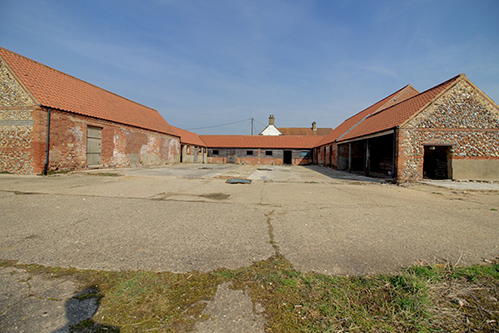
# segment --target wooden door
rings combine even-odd
[[[102,140],[102,128],[88,126],[87,131],[87,155],[86,153],[87,161],[87,166],[97,165],[101,164]]]

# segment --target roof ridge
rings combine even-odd
[[[403,102],[408,99],[405,99],[392,105],[388,107],[384,107],[390,102],[391,99],[385,103],[380,107],[377,109],[372,113],[365,116],[361,119],[358,122],[348,129],[342,134],[335,139],[335,141],[339,141],[339,140],[350,132],[363,122],[363,121],[371,116],[382,112],[383,111]],[[419,93],[414,96],[417,96],[420,92],[410,84],[407,84],[407,85],[403,87],[397,91],[381,100],[380,101],[380,102],[389,97],[393,96],[396,101],[396,97],[400,95],[406,88],[411,87],[416,91]],[[372,105],[370,106],[372,106],[376,104],[376,103]]]
[[[386,107],[385,106],[391,101],[388,101],[384,104],[374,112],[370,115],[383,111],[385,109],[403,102],[404,101],[420,94],[420,93],[412,84],[408,84],[402,88],[398,91],[393,94],[395,95],[394,98],[396,103],[393,104],[393,105]],[[411,87],[417,92],[417,94],[411,97],[397,102],[396,99],[406,88],[408,88]]]
[[[390,106],[375,113],[368,115],[364,120],[371,117],[382,113],[393,108],[394,107],[402,104],[409,101],[422,95],[438,88],[442,86],[443,85],[447,84],[454,80],[459,79],[457,78],[464,77],[465,79],[466,75],[463,73],[460,74],[455,76],[441,83],[415,95],[400,102]],[[433,101],[437,96],[433,97],[429,102]]]
[[[140,106],[147,108],[154,111],[158,112],[158,110],[152,108],[145,105],[129,99],[108,90],[86,81],[66,73],[62,71],[49,66],[24,56],[12,51],[0,46],[0,49],[10,53],[16,56],[32,62],[38,65],[40,65],[50,70],[57,72],[73,79],[75,79],[85,84],[87,84],[101,90],[128,101]],[[3,60],[7,62],[5,59]]]
[[[345,119],[342,123],[352,118],[366,110],[378,103],[381,102],[391,96],[400,93],[402,90],[411,85],[412,84],[408,84],[398,90],[390,94],[375,102],[371,104],[367,107],[358,112],[351,116]],[[341,123],[340,124],[341,126]]]

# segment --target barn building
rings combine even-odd
[[[197,134],[177,127],[171,126],[180,137],[181,146],[180,153],[180,163],[207,163],[207,149],[206,145]]]
[[[52,170],[68,170],[95,167],[123,167],[145,165],[162,165],[178,162],[180,145],[179,136],[157,111],[122,97],[0,47],[0,172],[20,173],[25,174],[45,172]]]
[[[400,181],[417,181],[426,179],[489,180],[499,180],[499,107],[463,74],[461,74],[419,94],[412,86],[405,87],[343,122],[314,149],[314,160],[319,164],[343,170],[374,176],[388,176]]]
[[[324,138],[323,136],[266,136],[260,135],[256,136],[246,135],[201,135],[200,137],[206,144],[208,148],[208,163],[231,163],[242,164],[265,165],[306,165],[312,163],[312,147],[316,146],[318,142]]]

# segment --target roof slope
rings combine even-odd
[[[171,126],[175,131],[177,134],[181,139],[181,143],[184,143],[192,145],[206,147],[206,145],[203,141],[198,134],[182,129],[177,127]]]
[[[340,139],[342,141],[371,134],[394,128],[401,125],[411,117],[424,108],[427,104],[431,102],[444,91],[452,85],[459,79],[466,76],[463,73],[417,95],[369,116],[361,123]]]
[[[418,94],[419,92],[413,87],[409,84],[365,109],[362,111],[347,119],[337,127],[321,141],[318,145],[319,146],[330,144],[338,139],[358,124],[366,117],[392,105],[395,103],[405,100]]]
[[[64,73],[10,51],[0,47],[0,57],[9,67],[21,82],[42,106],[87,116],[111,121],[177,136],[174,131],[162,116],[155,110],[132,101],[103,89]]]
[[[330,128],[317,128],[315,132],[311,127],[301,128],[295,127],[285,128],[279,127],[278,130],[284,135],[307,135],[320,136],[324,136],[330,133],[334,129]]]
[[[217,148],[264,148],[287,149],[310,149],[316,146],[319,141],[324,138],[320,136],[276,136],[244,135],[201,135],[200,138],[205,142],[208,147]]]

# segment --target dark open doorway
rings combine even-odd
[[[451,156],[451,146],[424,146],[423,178],[430,179],[452,179]]]
[[[287,165],[291,165],[292,163],[292,151],[284,151],[283,154],[283,164]]]

